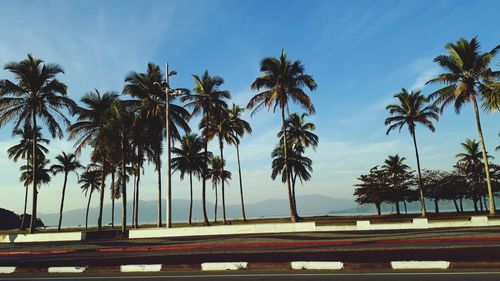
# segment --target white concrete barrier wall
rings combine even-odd
[[[450,265],[450,261],[392,261],[391,264],[392,269],[397,270],[423,269],[444,269],[442,270],[448,269]]]
[[[319,261],[318,261],[293,261],[295,262],[291,262],[291,268],[295,270],[342,270],[344,266],[342,262]]]
[[[0,243],[13,243],[34,242],[40,242],[63,241],[80,241],[85,240],[86,235],[85,232],[63,232],[59,233],[47,233],[25,234],[7,234],[0,236]]]
[[[49,273],[81,273],[85,271],[86,269],[86,267],[82,267],[76,266],[74,267],[49,267],[48,270]]]
[[[317,230],[314,222],[305,222],[303,223],[283,223],[279,224],[269,223],[258,224],[238,225],[210,226],[173,228],[169,229],[161,228],[141,229],[129,231],[129,238],[142,238],[165,237],[188,236],[220,235],[239,234],[277,233],[290,232],[312,232]]]
[[[8,274],[13,273],[16,269],[16,267],[6,266],[0,266],[0,274]]]
[[[137,265],[124,265],[120,266],[120,271],[123,272],[157,272],[161,271],[162,267],[162,264],[139,264]]]
[[[248,263],[246,262],[210,262],[208,263],[202,263],[201,266],[202,270],[207,271],[213,271],[232,270],[243,270],[247,268]]]

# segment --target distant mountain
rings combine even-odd
[[[347,199],[341,199],[320,195],[303,195],[297,197],[298,211],[300,215],[324,215],[333,210],[340,210],[350,208],[355,204],[353,200]],[[248,218],[271,217],[289,216],[288,199],[268,199],[260,202],[245,204],[245,210]],[[156,223],[157,217],[157,200],[139,201],[139,219],[141,223]],[[76,209],[64,212],[63,221],[63,226],[76,226],[85,224],[85,213],[86,209]],[[189,200],[179,199],[175,199],[172,206],[173,210],[173,221],[187,221],[189,213]],[[241,206],[238,204],[226,205],[227,218],[241,218]],[[196,221],[201,221],[203,217],[201,200],[193,200],[193,219]],[[53,213],[51,214],[39,214],[47,226],[52,226],[57,225],[59,213]],[[121,224],[121,202],[119,199],[115,204],[115,225]],[[89,225],[95,225],[97,220],[98,212],[98,208],[91,208],[89,211]],[[107,223],[111,222],[111,205],[107,203],[104,207],[104,216],[103,220]],[[207,201],[207,214],[212,221],[214,213],[214,204]],[[127,202],[127,220],[131,223],[132,213],[132,201]],[[218,219],[222,218],[222,207],[219,201],[218,212]],[[165,200],[163,200],[162,218],[165,222]]]
[[[331,214],[376,214],[376,210],[374,204],[364,204],[352,208],[348,208],[341,210],[332,210],[327,213]],[[456,211],[453,201],[444,200],[439,202],[439,208],[441,212],[452,212]],[[420,212],[420,201],[414,201],[416,202],[407,203],[407,209],[409,213],[415,213]],[[396,213],[396,208],[394,204],[382,204],[381,208],[382,214]],[[433,201],[426,199],[426,208],[428,212],[435,212],[435,205]],[[471,200],[463,200],[463,206],[465,211],[473,210],[473,204]],[[403,214],[405,211],[404,206],[402,202],[400,202],[400,210]]]

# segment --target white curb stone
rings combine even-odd
[[[211,262],[207,263],[202,263],[201,266],[202,270],[208,271],[215,270],[213,271],[222,270],[239,270],[246,269],[248,264],[247,262]]]
[[[291,262],[291,268],[297,270],[339,270],[343,269],[343,263],[341,262],[316,261],[311,261],[309,262],[303,261],[293,261],[295,262]]]
[[[85,271],[86,267],[49,267],[48,270],[49,273],[81,273]]]
[[[13,273],[16,269],[16,267],[0,266],[0,274],[8,274]]]
[[[398,270],[405,269],[448,269],[450,265],[450,261],[392,261],[391,264],[392,269]]]
[[[123,265],[120,267],[120,271],[123,272],[157,272],[161,271],[162,265],[160,264],[144,264],[142,265]]]

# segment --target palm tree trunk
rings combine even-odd
[[[29,190],[28,186],[25,186],[25,193],[24,204],[23,217],[22,217],[20,229],[23,230],[25,229],[26,214],[28,198],[28,194]]]
[[[104,196],[105,188],[106,168],[106,161],[103,157],[102,162],[101,181],[100,199],[99,210],[98,222],[97,229],[98,231],[102,229],[103,213]]]
[[[414,131],[412,134],[414,145],[417,163],[418,177],[418,181],[420,197],[421,207],[421,215],[422,217],[426,217],[426,211],[425,200],[423,190],[422,180],[421,173],[420,163],[418,149],[416,139],[416,135]]]
[[[472,97],[474,108],[475,115],[480,142],[481,145],[484,164],[485,172],[486,176],[489,200],[489,211],[490,215],[495,215],[495,205],[494,196],[492,188],[489,167],[487,153],[483,136],[480,119],[478,106],[477,103],[476,96],[472,94]]]
[[[244,204],[244,200],[242,182],[241,169],[240,160],[239,149],[239,145],[237,141],[236,145],[237,155],[238,168],[239,176],[240,194],[241,204],[243,220],[244,222],[246,221],[246,217]]]
[[[90,204],[93,191],[92,187],[90,187],[91,189],[89,196],[89,198],[86,211],[85,229],[86,231],[88,228],[88,217]]]
[[[115,199],[116,195],[115,182],[115,178],[116,166],[114,166],[113,171],[111,174],[111,179],[112,197],[112,203],[111,220],[111,224],[113,230],[114,228],[114,223],[115,205]]]
[[[226,224],[227,224],[226,216],[225,203],[225,181],[226,180],[222,179],[221,187],[222,193],[222,203],[223,219],[223,223]],[[223,152],[223,142],[221,136],[219,136],[219,143],[221,156],[222,166],[222,171],[224,171],[224,165],[225,167]]]
[[[157,166],[158,186],[158,194],[157,213],[157,227],[162,227],[162,218],[161,211],[162,213],[161,190],[161,164],[160,155],[161,154],[157,153]]]
[[[125,138],[122,134],[121,147],[122,151],[121,152],[121,173],[122,179],[121,183],[122,193],[122,234],[126,234],[125,233],[127,229],[127,220],[126,222],[127,214],[127,208],[126,203],[127,205],[126,194],[126,180],[125,182],[126,174],[125,153]]]
[[[69,173],[65,172],[64,181],[63,185],[61,201],[60,208],[59,217],[58,228],[58,232],[60,232],[61,228],[62,221],[63,209],[64,202],[65,196],[65,191],[67,182],[67,178],[68,174]]]
[[[37,159],[36,150],[37,139],[36,132],[37,125],[36,118],[36,108],[37,107],[33,106],[33,111],[32,115],[33,123],[33,130],[32,143],[33,141],[32,148],[32,169],[33,177],[32,175],[33,184],[32,182],[33,189],[32,212],[29,233],[33,234],[36,230],[36,222],[37,200],[37,183],[36,172],[37,168],[36,163],[36,157]]]
[[[217,220],[217,213],[218,197],[217,186],[216,184],[214,185],[215,191],[215,202],[214,207],[215,205],[214,212],[214,221],[216,224]]]
[[[136,203],[135,214],[135,228],[137,228],[139,227],[138,223],[139,207],[139,193],[140,185],[141,169],[141,165],[142,164],[138,163],[137,168],[137,173],[136,190],[135,199]]]
[[[297,174],[295,174],[294,176],[293,174],[292,183],[292,192],[293,202],[296,209],[297,209],[296,196],[295,188],[296,184],[296,180]]]
[[[289,201],[291,217],[291,222],[295,223],[298,219],[297,218],[296,208],[294,203],[293,201],[291,184],[290,180],[290,176],[288,162],[288,154],[287,141],[287,137],[285,123],[285,111],[284,107],[281,108],[282,122],[282,128],[284,144],[285,169],[288,193],[288,197]]]
[[[205,172],[206,174],[206,168],[203,172],[202,179],[203,179],[202,184],[202,204],[203,208],[204,224],[206,225],[210,225],[210,223],[208,219],[206,208],[206,177]],[[208,130],[206,130],[205,135],[205,144],[204,149],[205,157],[208,157]],[[207,113],[206,124],[206,128],[208,128],[209,124],[209,118],[210,116],[208,112]],[[207,164],[208,163],[208,159],[206,159]]]
[[[136,202],[137,183],[136,185],[137,178],[137,176],[135,173],[134,177],[133,188],[133,199],[132,222],[132,227],[135,227],[135,218]]]
[[[193,223],[192,222],[192,217],[193,201],[193,191],[192,176],[192,172],[190,172],[190,199],[189,216],[189,224]]]

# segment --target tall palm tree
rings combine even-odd
[[[83,192],[85,192],[85,196],[87,196],[88,192],[90,191],[86,210],[85,227],[86,231],[88,228],[88,217],[90,204],[93,192],[97,190],[99,190],[101,179],[101,175],[100,175],[102,171],[97,170],[93,170],[87,169],[80,177],[78,182]]]
[[[219,183],[226,182],[231,179],[231,172],[224,170],[224,164],[222,158],[218,156],[214,156],[209,159],[208,163],[209,167],[206,176],[207,178],[211,179],[212,184],[215,191],[216,198],[215,201],[215,208],[214,221],[217,222],[217,186]]]
[[[104,197],[105,187],[104,189],[105,180],[108,170],[106,156],[111,153],[109,145],[112,141],[108,139],[108,135],[103,132],[105,123],[109,118],[110,114],[110,109],[114,101],[118,98],[118,94],[114,92],[106,92],[102,94],[96,89],[85,94],[81,101],[85,107],[78,106],[74,111],[74,115],[77,115],[77,121],[68,128],[69,134],[69,139],[76,139],[76,152],[78,155],[85,146],[90,145],[94,148],[93,154],[97,161],[102,164],[102,174],[103,178],[100,182],[101,184],[100,193],[100,203],[98,221],[98,231],[102,226],[102,217]]]
[[[423,96],[420,91],[412,91],[408,92],[404,87],[401,91],[393,96],[398,100],[398,104],[389,104],[386,108],[391,116],[385,120],[385,125],[389,126],[386,133],[388,135],[392,130],[399,129],[400,132],[403,127],[407,126],[410,134],[412,137],[416,156],[418,176],[418,182],[420,194],[421,210],[422,217],[426,217],[426,209],[423,190],[422,179],[418,149],[416,139],[416,125],[421,124],[433,132],[436,130],[432,122],[432,119],[439,121],[438,108],[434,105],[429,104],[429,99]]]
[[[33,134],[32,129],[30,124],[25,124],[24,128],[15,129],[12,134],[13,137],[21,137],[19,143],[11,147],[7,151],[8,157],[12,159],[16,162],[20,157],[26,160],[26,165],[30,164],[33,145]],[[42,138],[41,129],[40,127],[37,127],[36,133],[37,137],[36,150],[37,150],[36,155],[40,158],[39,161],[45,159],[45,154],[48,153],[48,149],[43,144],[49,144],[49,140]],[[25,229],[25,222],[29,189],[29,185],[25,185],[25,189],[24,206],[22,219],[20,229]]]
[[[165,118],[166,103],[165,92],[161,85],[164,85],[163,76],[159,66],[149,62],[146,73],[131,72],[125,79],[126,83],[123,92],[135,98],[133,104],[140,112],[134,122],[144,122],[147,137],[142,136],[151,150],[147,152],[149,159],[155,163],[155,168],[158,174],[158,213],[157,226],[160,227],[162,223],[161,214],[161,155],[163,151],[163,141],[165,132],[164,128],[165,124]],[[171,140],[180,140],[180,129],[186,132],[190,132],[190,128],[188,122],[190,115],[188,111],[181,106],[172,103],[173,97],[170,95],[169,114],[169,122],[173,125],[169,126]],[[168,77],[176,75],[176,71],[170,71]],[[184,93],[188,91],[183,89]]]
[[[445,72],[432,79],[427,82],[429,84],[442,84],[446,86],[434,92],[429,96],[431,100],[434,100],[434,104],[440,105],[441,113],[447,105],[453,104],[457,115],[465,103],[472,102],[474,109],[476,124],[482,151],[484,168],[486,176],[487,185],[489,196],[490,214],[495,214],[495,205],[487,157],[487,153],[481,126],[478,99],[482,104],[483,109],[488,110],[495,110],[500,108],[498,95],[500,91],[490,86],[491,82],[497,82],[500,75],[500,71],[492,71],[490,67],[491,62],[500,48],[500,44],[487,53],[480,53],[480,44],[475,36],[469,41],[463,38],[459,39],[456,43],[449,43],[444,47],[448,50],[448,55],[440,55],[433,60],[442,67]]]
[[[14,129],[19,129],[22,125],[31,124],[31,128],[37,128],[37,119],[39,119],[45,124],[52,137],[63,137],[63,131],[55,118],[59,118],[66,126],[70,124],[63,111],[75,109],[76,105],[73,100],[68,97],[66,92],[67,88],[65,84],[56,79],[58,74],[64,73],[62,67],[56,64],[44,64],[43,61],[29,54],[27,58],[19,62],[9,62],[3,68],[14,75],[16,82],[12,82],[9,80],[3,80],[0,89],[0,127],[6,123],[11,121],[15,121]],[[36,180],[33,180],[33,196],[32,213],[30,227],[30,233],[34,233],[37,211],[37,191],[35,186]],[[32,167],[36,167],[33,171],[33,176],[36,177],[37,159],[36,152],[36,145],[38,141],[36,137],[36,130],[33,130],[33,148]]]
[[[34,171],[30,163],[29,163],[20,167],[21,173],[20,180],[25,186],[29,186],[35,184],[36,188],[40,188],[41,185],[45,184],[49,184],[51,180],[51,175],[50,177],[51,171],[49,165],[50,161],[37,155],[40,158],[36,162],[38,166],[35,170],[36,174],[33,173]],[[37,223],[36,221],[34,227],[36,227]],[[34,180],[35,177],[36,183]]]
[[[78,175],[77,170],[84,168],[78,160],[76,155],[72,153],[67,154],[63,151],[61,154],[57,155],[55,159],[58,163],[51,166],[51,170],[54,176],[60,173],[64,173],[64,179],[62,193],[60,208],[58,226],[58,232],[60,232],[62,222],[62,218],[63,210],[67,180],[68,176],[70,172],[74,172]]]
[[[285,108],[288,108],[289,100],[296,102],[299,106],[303,107],[308,113],[314,113],[315,111],[312,101],[302,88],[306,87],[311,91],[317,88],[316,83],[312,77],[305,73],[305,69],[300,60],[292,61],[288,59],[283,49],[280,58],[269,57],[262,60],[260,69],[263,74],[254,81],[251,86],[253,90],[265,90],[251,98],[246,108],[254,108],[253,114],[262,107],[273,108],[274,111],[277,107],[281,110],[282,123],[282,127],[284,138],[285,160],[288,156],[287,148],[288,150],[285,121]],[[290,182],[290,170],[288,166],[288,161],[285,161],[285,170],[291,216],[291,221],[296,222],[298,218],[295,204],[293,203],[291,183]]]
[[[252,134],[252,129],[249,123],[240,117],[244,111],[244,109],[235,104],[233,104],[229,112],[229,118],[234,135],[234,143],[236,147],[237,156],[238,172],[239,178],[240,194],[242,213],[243,221],[246,221],[246,217],[244,205],[244,201],[242,181],[241,171],[240,156],[239,150],[240,140],[244,135],[245,133]]]
[[[172,168],[180,173],[181,181],[188,173],[190,184],[190,191],[189,224],[193,223],[192,222],[193,196],[193,186],[192,181],[193,175],[199,179],[204,176],[204,172],[207,168],[207,159],[212,156],[211,152],[207,152],[208,158],[204,150],[204,143],[202,139],[195,134],[187,134],[180,139],[180,148],[173,147],[172,152],[174,156],[172,160]]]
[[[210,140],[217,136],[219,145],[220,155],[223,165],[225,165],[224,154],[224,143],[231,144],[235,144],[237,140],[236,139],[237,137],[233,128],[231,120],[227,108],[221,108],[211,114],[211,118],[207,123],[205,119],[200,122],[200,128],[207,131],[202,133],[209,137],[207,138]],[[227,222],[226,218],[225,203],[225,184],[223,180],[221,183],[223,214],[223,223],[226,224]],[[206,125],[208,122],[208,128]]]
[[[398,216],[400,213],[399,202],[401,198],[403,190],[403,181],[410,167],[403,162],[407,159],[405,157],[401,157],[397,154],[395,155],[389,155],[387,159],[384,161],[384,165],[382,167],[388,174],[391,179],[393,186],[394,191],[396,195],[395,200],[396,209]]]
[[[188,101],[187,102],[184,107],[192,109],[191,117],[203,114],[203,119],[205,122],[205,128],[209,128],[209,123],[214,113],[224,108],[227,108],[227,104],[225,100],[230,98],[231,96],[228,91],[220,90],[220,86],[225,82],[222,78],[217,76],[210,76],[207,70],[206,70],[201,77],[197,75],[193,75],[193,79],[195,84],[193,91],[186,95],[180,98],[182,102]],[[203,177],[202,186],[202,198],[204,223],[209,226],[209,222],[206,210],[206,177]],[[204,130],[205,133],[203,137],[205,155],[208,156],[208,130]]]

